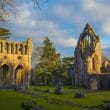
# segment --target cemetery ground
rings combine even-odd
[[[40,106],[41,106],[43,110],[88,110],[89,107],[101,104],[102,102],[106,100],[110,100],[110,91],[97,91],[83,90],[85,94],[85,97],[83,98],[75,98],[74,95],[77,90],[80,90],[78,89],[73,89],[72,87],[68,86],[64,86],[64,89],[65,93],[61,95],[55,94],[54,93],[55,87],[53,86],[33,86],[29,89],[23,92],[12,90],[0,90],[0,110],[25,110],[22,108],[22,104],[25,102],[35,102]],[[41,109],[37,109],[35,110],[39,110]]]

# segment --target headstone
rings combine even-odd
[[[84,92],[82,90],[78,90],[80,91],[75,92],[75,96],[73,97],[78,98],[84,98]]]
[[[60,80],[56,86],[55,93],[56,94],[64,94],[63,85],[63,84]]]

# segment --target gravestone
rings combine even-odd
[[[78,98],[84,98],[84,92],[82,90],[78,90],[80,91],[75,92],[75,96],[73,97]]]
[[[64,94],[63,85],[63,84],[60,80],[56,86],[55,93],[56,94]]]

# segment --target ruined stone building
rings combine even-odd
[[[31,62],[32,46],[32,41],[33,40],[29,39],[25,42],[19,42],[11,41],[7,39],[0,39],[0,87],[5,87],[20,86],[29,87],[30,82],[31,66]]]
[[[105,74],[103,74],[105,71],[105,69],[107,73],[108,71],[109,66],[110,68],[110,64],[105,59],[103,62],[102,57],[101,46],[100,41],[100,37],[97,35],[89,24],[86,24],[86,25],[83,31],[80,35],[77,45],[75,49],[74,57],[75,57],[74,71],[75,77],[75,85],[78,86],[84,87],[88,88],[97,89],[99,88],[101,83],[99,82],[103,82],[99,79],[104,79],[101,77]],[[110,75],[106,75],[107,77]]]

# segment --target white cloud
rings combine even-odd
[[[110,23],[110,8],[109,4],[105,3],[105,1],[103,0],[78,0],[80,1],[74,0],[61,0],[53,4],[50,5],[52,6],[46,9],[47,10],[36,11],[36,12],[32,10],[26,5],[20,6],[18,10],[18,14],[15,17],[11,18],[11,22],[10,23],[14,28],[13,35],[21,38],[22,37],[26,38],[27,37],[32,37],[35,44],[36,43],[42,43],[44,36],[48,36],[54,43],[54,45],[58,47],[58,49],[62,51],[63,49],[62,47],[70,49],[69,47],[75,47],[77,43],[77,41],[76,39],[72,33],[76,34],[75,36],[78,37],[84,26],[86,22],[93,24],[99,31],[99,35],[100,33],[102,34],[106,36],[106,35],[110,35],[110,27],[109,29]],[[103,49],[110,47],[107,43],[106,45],[107,42],[101,44]],[[68,32],[71,30],[66,30],[69,26],[69,29],[72,28],[72,32]]]
[[[53,11],[56,15],[64,18],[65,20],[66,17],[70,17],[71,16],[73,12],[72,8],[61,4],[58,4],[53,7]]]
[[[67,47],[76,47],[77,43],[77,40],[73,38],[67,38],[69,39],[66,38],[64,39],[58,39],[58,41],[57,42],[61,45]]]
[[[75,4],[71,3],[70,1],[73,1],[71,0],[69,1],[67,2],[70,2],[70,4],[64,4],[64,2],[61,3],[63,4],[56,4],[53,8],[53,12],[57,15],[55,16],[61,17],[62,20],[66,20],[66,22],[70,22],[76,24],[80,25],[78,26],[80,27],[85,26],[83,25],[88,22],[92,23],[90,22],[100,23],[100,27],[99,27],[104,34],[110,35],[109,25],[110,19],[110,8],[109,4],[105,3],[105,1],[103,0],[99,1],[101,0],[81,0],[78,2],[78,6],[77,3],[75,7]]]
[[[108,35],[110,35],[110,19],[108,20],[103,24],[102,28],[105,34],[106,33]]]
[[[53,8],[53,10],[52,10],[54,14],[56,14],[57,17],[59,17],[63,20],[65,20],[65,22],[71,22],[71,24],[78,24],[80,26],[85,25],[83,24],[87,22],[85,15],[84,17],[81,9],[80,11],[80,8],[76,10],[76,9],[73,4],[73,3],[66,5],[68,4],[62,4],[64,3],[60,4],[56,4]]]
[[[83,0],[82,3],[83,9],[88,10],[94,10],[100,6],[97,5],[96,1],[97,0]],[[97,7],[95,6],[99,6]]]
[[[20,7],[20,9],[18,15],[15,17],[11,18],[11,24],[15,25],[17,28],[17,29],[13,31],[14,35],[18,35],[22,37],[22,36],[27,37],[32,37],[34,42],[42,42],[43,38],[43,37],[47,36],[53,41],[55,45],[58,45],[64,47],[71,47],[75,46],[76,42],[77,42],[76,39],[72,38],[71,37],[69,34],[68,30],[61,29],[59,25],[49,20],[41,19],[40,20],[40,16],[34,15],[33,16],[34,12],[33,14],[25,4],[24,6]]]
[[[107,4],[102,3],[104,2],[101,3],[100,1],[96,0],[83,0],[82,5],[82,6],[84,10],[84,12],[85,10],[92,21],[96,21],[100,22],[101,28],[102,28],[102,32],[108,35],[110,35],[110,6]]]

